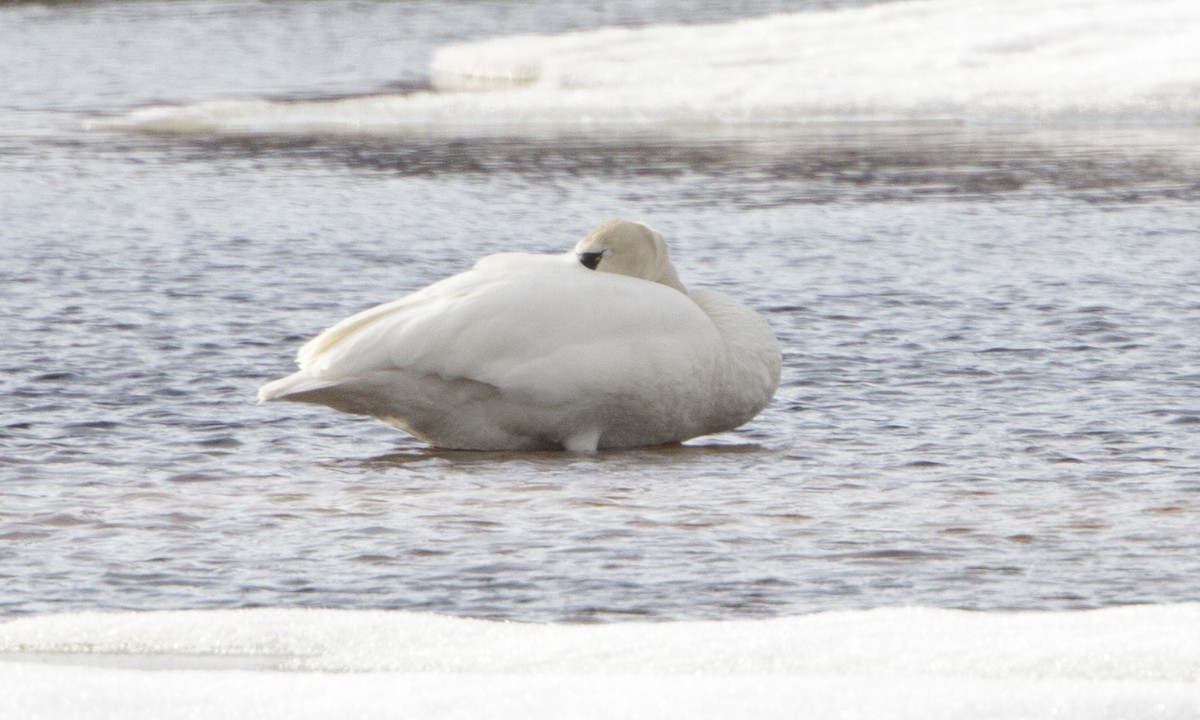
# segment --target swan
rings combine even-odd
[[[261,387],[259,403],[277,399],[322,404],[344,412],[373,416],[439,448],[479,450],[564,449],[575,452],[665,444],[736,428],[757,415],[774,397],[782,365],[780,345],[767,321],[756,311],[718,292],[687,292],[669,259],[667,244],[659,233],[640,223],[617,219],[596,228],[563,255],[504,253],[485,256],[474,267],[399,299],[365,310],[337,323],[302,346],[297,357],[299,371]]]

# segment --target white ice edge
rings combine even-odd
[[[540,624],[488,621],[400,611],[276,609],[65,614],[22,618],[0,624],[0,658],[15,660],[34,653],[44,662],[55,655],[104,657],[116,655],[287,658],[284,669],[349,672],[536,673],[730,674],[763,673],[801,675],[1000,678],[1175,681],[1200,681],[1200,603],[1061,612],[976,612],[923,608],[886,608],[760,620],[596,624]]]

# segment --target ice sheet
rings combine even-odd
[[[843,9],[784,14],[716,25],[613,28],[551,36],[504,37],[439,49],[431,65],[435,91],[316,102],[235,101],[143,109],[93,126],[181,132],[265,132],[380,133],[422,131],[462,133],[785,125],[827,122],[943,122],[1051,124],[1194,124],[1200,117],[1200,4],[1187,0],[1076,0],[1048,3],[1031,0],[914,0]]]
[[[406,612],[274,609],[113,614],[93,613],[27,618],[0,625],[0,717],[40,718],[585,717],[1089,718],[1200,718],[1200,603],[1053,613],[986,613],[914,608],[830,613],[757,621],[543,625],[484,621]]]

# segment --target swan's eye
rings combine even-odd
[[[582,265],[591,270],[596,270],[603,256],[603,252],[585,252],[577,254]]]

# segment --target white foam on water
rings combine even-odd
[[[860,7],[784,14],[717,25],[612,28],[550,36],[507,37],[441,48],[433,59],[431,73],[436,91],[313,102],[236,101],[141,109],[124,118],[91,123],[96,127],[172,132],[308,132],[341,133],[530,131],[770,125],[824,122],[1012,122],[1045,124],[1116,123],[1193,125],[1200,120],[1200,4],[1190,0],[972,0],[913,0]]]
[[[18,619],[0,626],[0,716],[18,718],[384,718],[830,717],[847,718],[1200,718],[1200,603],[1052,613],[984,613],[920,608],[838,612],[756,621],[543,625],[473,620],[407,612],[274,609],[107,614],[88,613]]]

